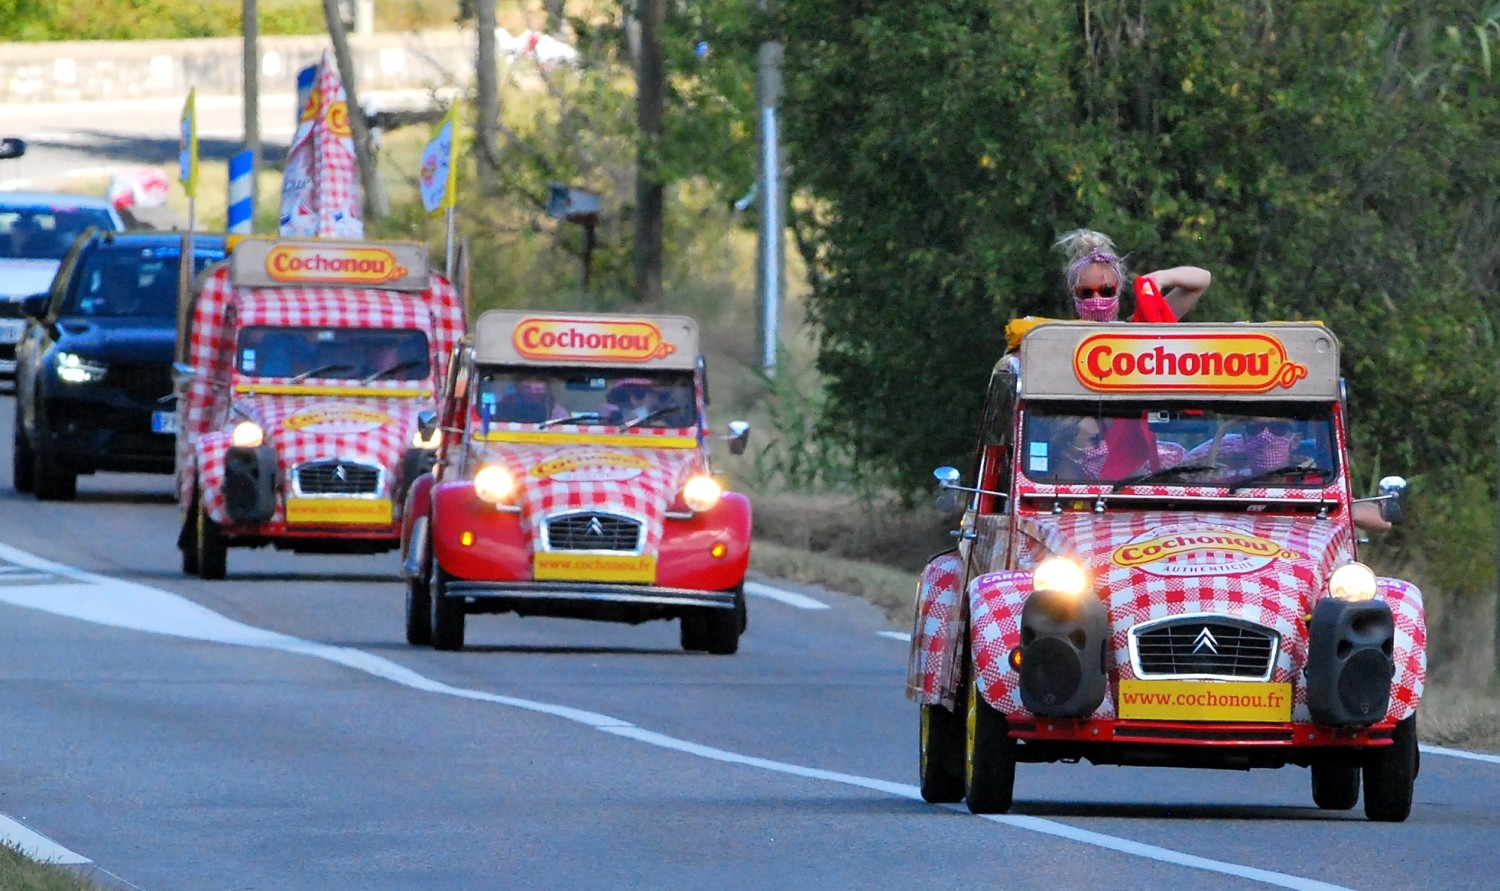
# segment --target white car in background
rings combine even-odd
[[[78,236],[91,227],[104,230],[123,231],[126,227],[123,219],[107,199],[60,193],[21,192],[0,192],[0,381],[14,380],[16,366],[15,351],[25,326],[21,311],[21,300],[28,296],[48,291],[62,259]]]

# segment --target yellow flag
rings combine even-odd
[[[419,173],[419,187],[425,210],[433,214],[453,209],[456,204],[456,160],[455,156],[457,136],[456,129],[459,104],[456,98],[445,117],[439,122],[432,139],[424,148]]]
[[[195,87],[188,92],[181,116],[179,152],[180,178],[186,197],[195,198],[198,175],[198,147],[195,104]]]

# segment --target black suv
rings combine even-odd
[[[67,500],[75,496],[77,475],[100,470],[163,473],[174,471],[176,417],[172,379],[182,238],[180,233],[91,232],[80,238],[64,258],[49,293],[27,298],[21,307],[29,322],[17,350],[16,405],[13,481],[18,492],[32,491],[43,500]],[[194,235],[195,273],[226,256],[223,235]]]

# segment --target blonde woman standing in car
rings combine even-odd
[[[1120,295],[1125,288],[1128,276],[1124,260],[1110,238],[1105,234],[1087,229],[1078,229],[1061,236],[1054,246],[1062,249],[1068,258],[1063,268],[1065,279],[1079,319],[1098,322],[1118,321],[1119,317]],[[1179,320],[1188,313],[1211,283],[1212,277],[1208,270],[1193,266],[1180,266],[1155,271],[1140,277],[1154,282],[1154,288],[1137,286],[1138,300],[1131,321],[1171,322]]]

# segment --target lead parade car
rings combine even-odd
[[[468,613],[505,613],[637,623],[655,619],[678,619],[683,649],[732,655],[747,623],[743,584],[749,558],[751,513],[747,498],[725,490],[713,477],[705,415],[708,394],[696,323],[682,316],[617,316],[491,311],[482,314],[451,364],[440,423],[442,440],[436,469],[412,485],[403,518],[403,573],[407,579],[407,640],[447,651],[463,648]],[[748,424],[730,423],[729,450],[743,452]]]
[[[977,481],[963,486],[953,467],[936,471],[946,495],[967,493],[957,548],[930,560],[918,589],[906,693],[920,705],[920,790],[929,802],[965,801],[976,814],[1009,810],[1017,763],[1052,762],[1237,769],[1307,766],[1316,806],[1337,811],[1355,807],[1363,787],[1365,816],[1374,821],[1402,821],[1410,812],[1418,763],[1416,715],[1424,684],[1426,635],[1421,593],[1406,581],[1377,577],[1357,556],[1356,512],[1375,508],[1388,521],[1398,520],[1404,479],[1386,478],[1377,497],[1357,500],[1352,491],[1337,338],[1316,323],[1122,325],[1022,320],[1008,330],[1013,350],[993,368],[976,456]]]

